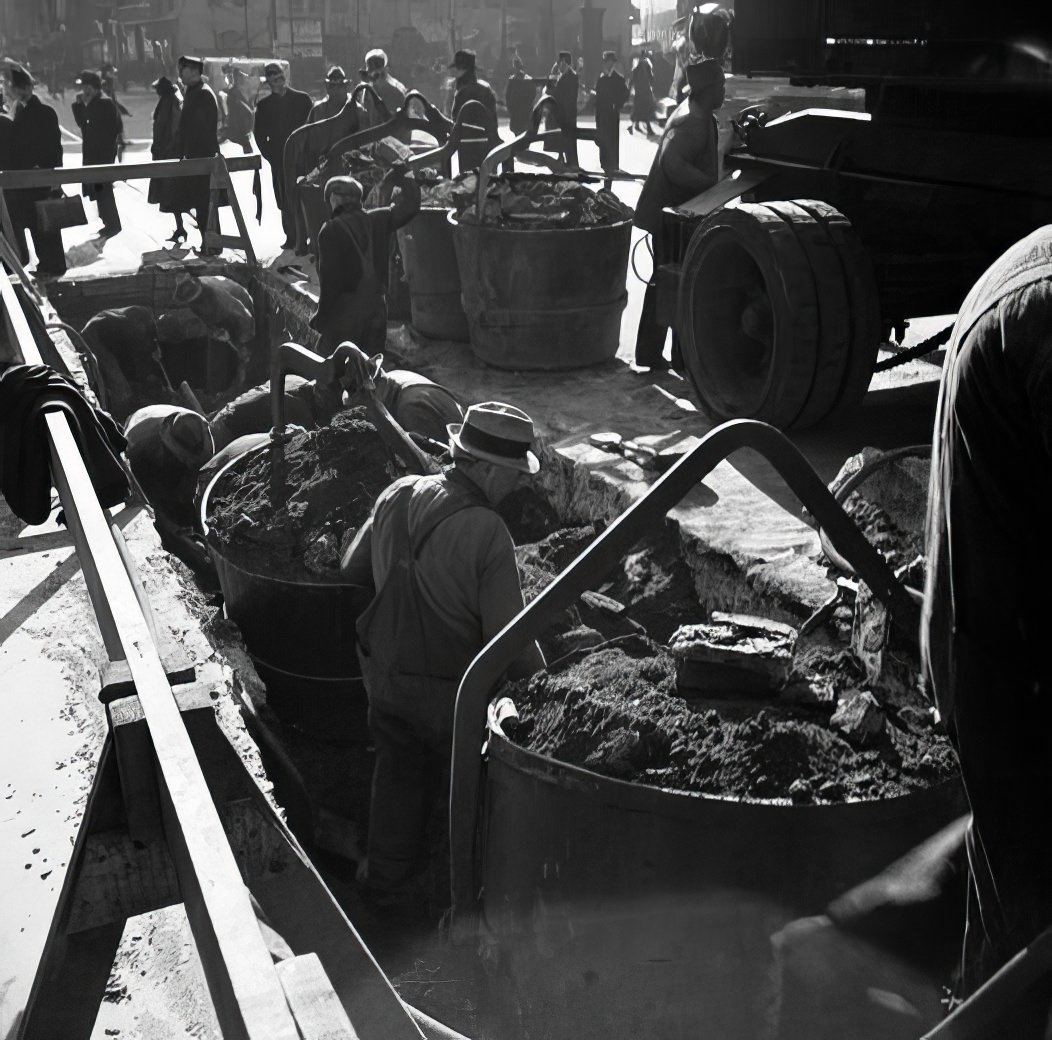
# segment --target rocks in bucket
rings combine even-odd
[[[717,694],[766,695],[778,691],[788,679],[797,632],[791,626],[767,619],[745,615],[713,612],[708,623],[682,626],[675,631],[669,643],[670,651],[677,664],[677,680],[681,694]]]
[[[849,689],[839,698],[837,707],[830,720],[831,728],[837,731],[853,746],[861,748],[872,746],[879,741],[885,731],[886,717],[872,692]]]

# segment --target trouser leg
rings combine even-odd
[[[113,232],[121,230],[122,226],[116,203],[112,185],[101,185],[96,188],[96,201],[100,217],[103,221],[104,229]]]
[[[273,189],[275,197],[281,216],[282,226],[286,242],[294,242],[296,230],[295,223],[295,215],[287,198],[284,190],[283,175],[280,163],[271,167]]]
[[[59,274],[65,273],[67,268],[62,240],[61,231],[45,232],[38,230],[31,230],[40,268],[52,273]]]
[[[668,329],[657,322],[657,290],[655,282],[651,280],[646,289],[637,334],[635,357],[636,364],[645,367],[653,367],[662,361]]]
[[[412,876],[420,860],[427,823],[435,793],[435,745],[409,723],[371,708],[369,715],[370,727],[376,751],[370,807],[370,819],[367,846],[369,888],[381,893],[396,893],[403,889]]]

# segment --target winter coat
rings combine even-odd
[[[180,159],[179,138],[179,124],[182,101],[178,92],[172,91],[160,96],[154,110],[151,152],[151,158],[155,160]],[[159,206],[162,212],[175,212],[173,204],[175,180],[167,178],[155,178],[150,181],[148,201]]]

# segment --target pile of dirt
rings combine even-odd
[[[529,749],[610,777],[668,789],[750,800],[779,800],[819,803],[894,797],[952,778],[957,769],[949,741],[912,715],[908,723],[888,712],[880,739],[866,747],[854,744],[833,728],[830,711],[777,700],[757,705],[688,701],[677,694],[675,662],[665,649],[637,637],[572,656],[554,668],[511,686],[507,691],[518,707],[521,720],[511,735]]]
[[[611,225],[630,219],[634,212],[607,189],[595,190],[577,180],[543,175],[515,173],[502,175],[489,182],[480,216],[474,197],[454,197],[458,221],[469,224],[482,224],[516,230],[539,230]]]
[[[269,449],[254,453],[227,471],[214,488],[210,500],[209,537],[232,561],[254,572],[288,580],[313,581],[339,581],[339,559],[366,518],[380,492],[404,473],[366,417],[364,407],[339,413],[328,426],[294,436],[284,446],[284,481],[287,497],[275,506],[271,492],[272,458]]]

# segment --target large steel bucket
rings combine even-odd
[[[797,916],[820,913],[828,902],[853,885],[871,877],[964,811],[963,792],[955,782],[894,799],[833,805],[754,804],[658,789],[612,779],[527,751],[506,739],[490,715],[485,790],[482,907],[488,935],[500,953],[501,980],[493,984],[494,1009],[507,1036],[544,1036],[552,1040],[588,1040],[618,1036],[674,1040],[714,1037],[724,1040],[754,1040],[761,1035],[771,993],[771,935]]]
[[[267,702],[283,722],[321,740],[344,743],[364,742],[367,738],[367,699],[355,648],[355,622],[371,599],[371,589],[345,584],[286,580],[252,570],[232,561],[208,537],[210,498],[217,481],[232,467],[241,466],[254,451],[232,459],[211,479],[201,499],[200,518],[221,585],[227,616],[240,627],[247,649],[267,690]]]
[[[445,209],[422,209],[410,223],[397,232],[406,278],[409,284],[412,325],[422,335],[429,338],[465,342],[469,340],[468,322],[461,300],[461,283],[452,230]]]
[[[516,370],[552,370],[577,368],[598,364],[616,357],[619,341],[622,312],[627,302],[626,279],[632,226],[629,220],[606,226],[526,231],[459,223],[452,212],[447,216],[452,228],[472,349],[479,359],[497,368]]]

